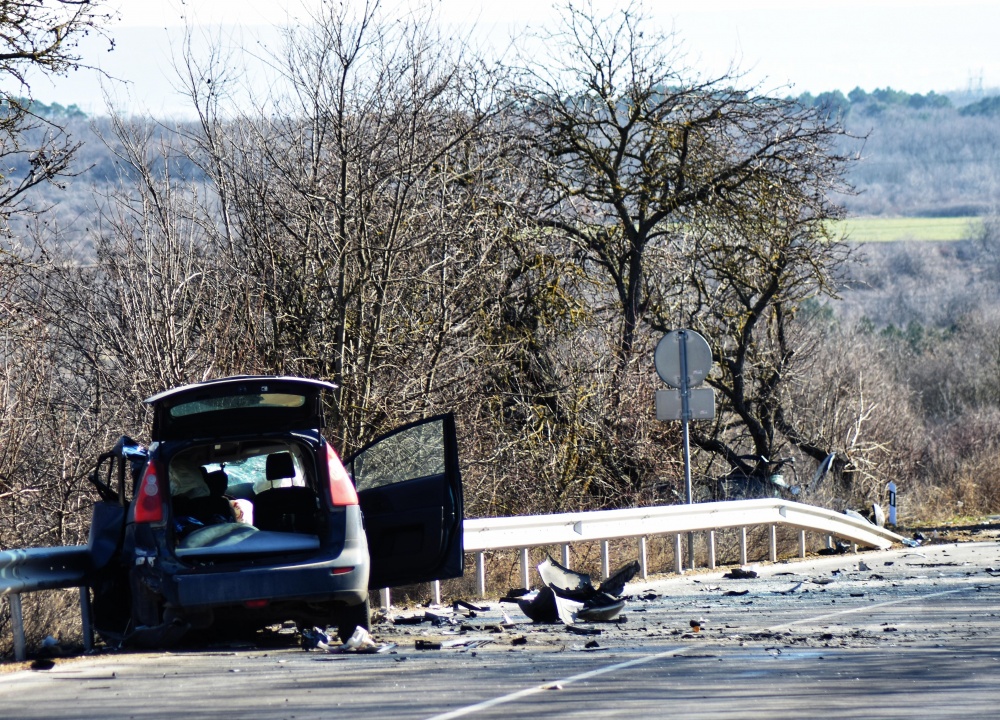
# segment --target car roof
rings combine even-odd
[[[318,429],[325,426],[321,399],[322,391],[336,389],[336,385],[327,381],[289,376],[256,376],[242,375],[210,380],[170,389],[147,398],[144,402],[154,408],[152,441],[202,438],[214,438],[257,433]]]

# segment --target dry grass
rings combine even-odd
[[[79,590],[74,589],[29,593],[21,596],[27,651],[29,656],[36,654],[44,638],[51,636],[58,640],[61,647],[66,651],[75,652],[82,649],[82,631]],[[4,602],[0,611],[0,659],[10,660],[14,657],[13,636],[9,602]]]

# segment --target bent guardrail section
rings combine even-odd
[[[775,559],[774,528],[782,525],[837,537],[857,545],[884,549],[905,540],[898,534],[856,518],[819,507],[778,499],[747,500],[581,512],[536,516],[465,519],[465,551],[477,553],[478,590],[485,593],[483,554],[487,550],[518,549],[522,551],[522,582],[528,587],[527,548],[550,545],[563,545],[564,559],[568,556],[567,546],[575,542],[600,541],[623,538],[642,538],[658,535],[676,535],[675,550],[679,550],[681,534],[730,528],[744,528],[741,546],[741,561],[746,562],[745,527],[768,524],[772,528],[771,555]],[[607,548],[602,545],[602,570],[607,575]],[[640,548],[641,563],[645,574],[644,541]],[[710,555],[714,554],[714,536],[710,535]],[[678,573],[680,569],[680,552],[675,552]],[[799,542],[804,556],[804,535]]]
[[[89,546],[67,546],[63,547],[17,549],[0,552],[0,596],[8,596],[14,641],[15,660],[22,661],[26,659],[26,653],[22,606],[20,595],[27,592],[78,587],[80,591],[84,646],[88,650],[92,647],[93,639],[90,615],[89,590],[88,586],[92,563]]]

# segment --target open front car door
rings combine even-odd
[[[345,465],[355,482],[363,515],[371,560],[370,588],[391,587],[461,576],[463,572],[463,502],[454,417],[447,414],[407,425],[381,437],[350,458]]]

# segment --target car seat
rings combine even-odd
[[[297,486],[289,487],[273,487],[257,494],[253,499],[254,510],[253,514],[255,526],[261,530],[308,533],[315,533],[317,529],[317,516],[319,507],[317,495],[312,488]],[[275,481],[290,480],[296,476],[293,458],[290,452],[277,452],[267,456],[265,470],[266,479],[270,485]]]

